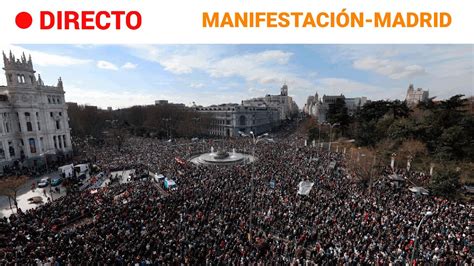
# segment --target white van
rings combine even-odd
[[[69,178],[73,177],[74,165],[72,164],[67,164],[69,165],[64,165],[59,167],[58,170],[61,176],[62,173],[63,174],[65,178]]]
[[[76,171],[77,176],[79,176],[83,174],[87,174],[89,171],[89,165],[87,164],[79,164],[77,165],[74,166],[75,173]]]

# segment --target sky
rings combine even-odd
[[[226,103],[239,103],[245,99],[278,93],[285,82],[289,88],[289,93],[301,109],[309,95],[336,95],[343,94],[347,97],[366,97],[371,100],[390,99],[404,99],[409,84],[429,91],[431,97],[446,99],[455,94],[474,95],[474,45],[86,45],[11,45],[0,45],[0,49],[7,53],[11,50],[18,57],[24,52],[31,55],[36,72],[40,74],[46,85],[55,85],[60,75],[64,85],[66,101],[98,106],[120,108],[136,105],[153,104],[155,100],[166,100],[176,103],[207,105]],[[0,75],[0,85],[6,85],[5,75]]]

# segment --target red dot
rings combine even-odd
[[[25,12],[21,12],[17,14],[15,21],[17,26],[22,29],[25,29],[31,26],[32,22],[32,17],[29,13]]]

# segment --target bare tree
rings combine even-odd
[[[14,176],[11,176],[0,180],[0,195],[3,195],[8,197],[10,205],[11,210],[12,208],[11,202],[13,199],[13,202],[18,212],[18,209],[17,194],[22,185],[24,185],[28,178],[27,176],[22,176],[18,177]]]
[[[353,177],[353,178],[369,188],[371,192],[374,182],[380,178],[381,172],[376,150],[373,148],[358,147],[352,155],[352,159],[347,161],[347,165]]]

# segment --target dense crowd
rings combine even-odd
[[[115,183],[104,188],[71,193],[61,199],[3,220],[2,226],[6,241],[0,245],[0,264],[56,263],[61,264],[127,264],[131,263],[154,264],[302,264],[306,263],[329,264],[409,264],[413,251],[416,227],[428,210],[434,214],[424,222],[418,235],[416,259],[418,263],[449,265],[473,265],[472,204],[413,194],[404,187],[392,187],[388,181],[379,181],[371,191],[354,180],[345,168],[344,154],[323,152],[310,147],[304,147],[302,137],[295,134],[282,138],[275,138],[275,144],[259,143],[256,148],[257,160],[255,165],[241,165],[224,167],[191,165],[178,163],[176,158],[183,158],[192,153],[210,150],[211,146],[250,152],[252,148],[251,140],[245,138],[223,142],[210,141],[193,143],[184,140],[171,143],[142,138],[130,138],[120,148],[88,146],[83,154],[95,159],[95,163],[108,173],[113,170],[136,169],[136,173],[161,173],[176,180],[178,190],[165,191],[160,183],[151,178],[137,178],[127,183]],[[298,183],[303,180],[315,182],[308,196],[297,194]],[[329,166],[332,162],[337,162],[336,170]]]

